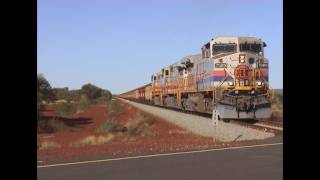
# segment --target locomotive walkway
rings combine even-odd
[[[275,136],[273,133],[265,132],[250,128],[245,127],[230,123],[226,123],[222,121],[219,121],[218,126],[213,126],[210,118],[203,117],[184,113],[162,108],[143,104],[134,102],[119,98],[123,101],[141,110],[163,119],[168,121],[171,123],[175,124],[180,127],[188,130],[198,135],[207,137],[211,137],[221,141],[245,140],[264,139]]]

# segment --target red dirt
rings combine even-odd
[[[170,152],[205,149],[215,147],[223,146],[226,145],[211,138],[200,137],[167,122],[167,121],[154,117],[139,110],[134,107],[128,108],[130,106],[121,102],[124,106],[121,114],[119,118],[120,124],[125,124],[130,119],[132,119],[134,114],[138,112],[150,118],[156,119],[156,123],[153,125],[154,127],[155,136],[150,137],[136,136],[129,136],[128,133],[114,133],[115,137],[112,141],[106,144],[98,145],[90,145],[78,147],[70,146],[73,143],[91,135],[100,135],[94,131],[106,120],[110,118],[106,106],[100,105],[95,105],[69,118],[64,118],[64,122],[72,122],[73,127],[67,128],[60,132],[56,133],[38,133],[38,141],[41,142],[47,141],[54,142],[62,146],[59,148],[53,148],[42,150],[38,150],[38,160],[45,161],[45,162],[62,160],[63,161],[75,159],[89,159],[93,157],[121,157],[131,155],[135,155]],[[58,116],[51,107],[47,107],[45,112],[43,112],[43,116]]]

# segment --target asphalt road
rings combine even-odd
[[[96,180],[145,180],[162,180],[166,179],[183,180],[193,180],[197,179],[206,180],[225,180],[230,179],[234,180],[238,179],[253,180],[274,180],[283,179],[283,144],[270,146],[243,148],[239,149],[230,149],[215,151],[191,153],[189,154],[179,154],[163,156],[136,158],[138,159],[126,159],[114,161],[98,162],[60,166],[46,167],[38,168],[38,180]]]

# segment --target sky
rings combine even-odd
[[[146,84],[150,82],[152,74],[164,67],[178,61],[185,56],[200,53],[201,46],[213,38],[219,36],[252,36],[260,38],[266,42],[265,56],[269,61],[269,79],[272,88],[283,88],[283,5],[282,0],[164,0],[38,0],[37,15],[37,72],[43,74],[53,87],[69,87],[69,89],[79,89],[83,84],[90,83],[109,90],[114,94],[122,93]]]

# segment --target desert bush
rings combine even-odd
[[[154,136],[155,134],[153,127],[145,123],[140,123],[139,125],[135,127],[133,126],[129,126],[128,129],[128,134],[131,136]]]
[[[69,93],[69,98],[73,101],[79,101],[81,97],[81,90],[70,90]]]
[[[151,126],[154,125],[156,122],[156,120],[152,118],[147,117],[141,113],[136,113],[135,118],[135,122],[127,123],[128,128],[128,134],[131,136],[154,136],[155,134],[154,128]]]
[[[37,77],[37,101],[40,102],[45,101],[50,102],[54,100],[55,98],[55,96],[53,92],[50,84],[47,80],[42,74],[38,74]]]
[[[116,123],[112,121],[107,121],[103,123],[97,128],[96,132],[101,133],[108,132],[112,133],[110,132],[115,132],[118,130],[118,126],[117,123]]]
[[[84,109],[85,109],[90,106],[94,104],[94,102],[90,101],[87,97],[83,96],[80,98],[79,104],[78,102],[77,110],[78,112]]]
[[[60,115],[65,116],[69,116],[75,114],[77,112],[78,108],[77,104],[71,103],[60,103],[62,104],[58,104],[55,108],[55,109]]]
[[[67,126],[62,120],[54,119],[45,119],[44,121],[44,119],[40,121],[38,125],[39,129],[46,131],[44,132],[53,133],[58,132],[64,130]]]
[[[81,88],[81,94],[84,94],[89,100],[93,100],[98,98],[101,97],[103,91],[102,90],[102,89],[96,86],[89,83],[84,85]]]
[[[101,97],[99,98],[103,101],[110,101],[112,99],[112,95],[110,91],[108,90],[102,90]]]
[[[38,124],[41,118],[40,113],[43,109],[44,108],[43,104],[44,100],[46,102],[50,102],[54,100],[55,98],[55,96],[53,92],[52,94],[52,89],[50,84],[45,78],[42,74],[38,74],[37,77],[37,120]]]

